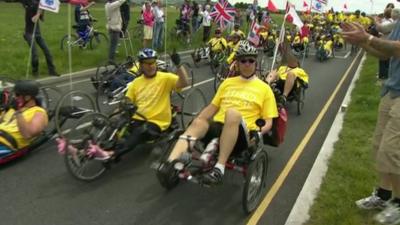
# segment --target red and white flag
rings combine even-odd
[[[73,5],[84,5],[84,6],[88,4],[88,0],[70,0],[67,2]]]
[[[224,29],[226,25],[230,22],[234,21],[234,17],[236,13],[236,9],[227,1],[229,0],[218,0],[220,1],[216,4],[214,6],[210,14],[210,15],[217,24],[219,24],[220,29]]]
[[[273,12],[278,12],[279,11],[275,4],[271,1],[273,0],[269,0],[268,3],[267,7],[268,11]]]
[[[303,0],[303,8],[308,8],[309,6],[305,0]]]
[[[247,40],[253,44],[253,45],[258,46],[259,44],[260,39],[259,36],[260,25],[255,21],[257,20],[253,20],[250,31],[248,35]]]
[[[286,19],[288,22],[293,24],[297,26],[297,27],[301,34],[302,33],[302,29],[304,25],[304,24],[301,19],[298,15],[294,7],[292,6],[290,6],[288,10],[286,15]]]
[[[59,0],[40,0],[39,4],[39,8],[45,10],[50,11],[56,13],[58,13],[59,12],[60,4]]]

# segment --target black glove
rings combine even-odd
[[[172,54],[173,55],[170,55],[171,60],[175,66],[179,66],[181,62],[181,60],[180,55],[176,52],[175,48]]]

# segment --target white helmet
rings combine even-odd
[[[255,56],[255,58],[258,54],[257,49],[246,40],[241,40],[240,42],[239,40],[239,45],[238,49],[236,53],[236,57],[249,56]]]

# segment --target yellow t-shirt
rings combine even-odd
[[[246,125],[249,130],[257,130],[258,128],[255,123],[256,120],[260,118],[267,119],[271,119],[278,116],[277,108],[274,95],[270,87],[265,83],[256,77],[250,80],[246,80],[239,76],[224,80],[218,90],[212,101],[212,104],[220,108],[213,119],[218,122],[224,122],[226,110],[232,108],[240,112],[244,121],[245,121]]]
[[[240,37],[242,40],[245,36],[244,32],[240,30],[236,30],[238,31],[233,30],[230,35],[231,36],[235,34],[239,36],[240,36]]]
[[[211,38],[208,43],[209,44],[211,45],[211,51],[216,52],[221,51],[227,48],[227,42],[225,38],[221,37],[218,38],[214,37],[215,38]]]
[[[306,83],[310,82],[309,81],[309,77],[307,73],[301,68],[297,67],[295,68],[291,68],[287,66],[280,66],[277,72],[278,72],[279,78],[282,80],[286,80],[287,76],[287,74],[289,71],[293,72],[296,76],[297,77]]]
[[[304,42],[302,43],[306,45],[309,44],[309,38],[307,37],[303,37],[302,41]]]
[[[151,78],[147,78],[143,75],[137,78],[129,85],[126,95],[132,102],[136,104],[138,108],[137,112],[145,116],[148,120],[148,121],[156,124],[160,127],[162,131],[166,130],[170,126],[171,120],[171,106],[170,95],[173,90],[179,91],[176,87],[179,77],[175,74],[163,72],[158,71],[155,77]],[[143,120],[140,116],[134,115],[132,119]]]
[[[357,17],[355,16],[357,15],[350,15],[349,20],[351,22],[356,22],[362,25],[363,24],[362,20],[363,20],[361,16]]]
[[[139,66],[140,66],[139,62],[136,62],[135,65],[133,65],[129,71],[131,74],[135,75],[139,75]]]
[[[12,149],[17,150],[21,149],[27,146],[32,142],[34,138],[26,139],[23,136],[20,132],[17,123],[17,121],[14,115],[15,111],[14,109],[9,109],[4,115],[3,120],[0,124],[0,130],[1,130],[7,133],[13,137],[17,143],[18,149],[14,149],[13,145],[3,137],[0,137],[0,143],[4,144]],[[41,107],[37,106],[36,106],[25,109],[22,109],[22,115],[27,122],[31,122],[34,116],[37,112],[41,112],[45,114],[46,116],[46,127],[48,122],[47,114],[46,110]]]
[[[327,41],[324,45],[324,49],[330,53],[332,52],[333,46],[333,42],[334,41],[331,40]]]
[[[226,62],[230,65],[233,61],[235,59],[236,53],[239,47],[239,42],[235,44],[236,43],[230,42],[229,41],[230,45],[229,47],[231,50],[231,52],[229,56],[226,61],[228,61]]]
[[[297,35],[294,37],[293,44],[299,44],[301,41],[300,36]]]
[[[259,35],[263,40],[266,40],[268,37],[268,31],[263,31],[265,32],[260,32]]]

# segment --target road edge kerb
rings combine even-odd
[[[96,68],[91,68],[86,70],[78,71],[74,72],[70,74],[64,74],[58,77],[49,77],[43,78],[36,80],[44,86],[48,86],[54,84],[70,81],[72,75],[72,80],[75,81],[81,79],[87,78],[88,77],[96,71]],[[182,57],[185,56],[185,57],[191,54],[194,50],[192,49],[193,50],[189,50],[178,52]],[[163,54],[159,57],[164,59],[169,56],[167,54]]]
[[[327,172],[329,160],[334,150],[334,145],[338,140],[343,124],[343,119],[346,113],[345,109],[351,100],[351,94],[360,75],[360,73],[366,58],[366,54],[365,51],[363,56],[348,89],[340,107],[336,115],[333,123],[324,142],[311,170],[295,203],[284,225],[301,225],[309,220],[309,211],[319,191],[322,180]]]

